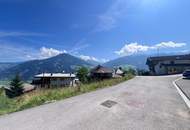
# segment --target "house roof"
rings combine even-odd
[[[71,74],[59,73],[41,73],[43,74],[35,75],[35,78],[39,78],[48,77],[61,78],[70,78],[68,77],[73,78],[71,77],[75,78],[77,76],[75,74]]]
[[[180,55],[166,56],[153,57],[149,57],[147,60],[147,64],[149,64],[153,62],[156,62],[168,60],[190,60],[190,54],[186,54],[188,55]]]
[[[97,66],[91,70],[91,73],[113,73],[113,70],[109,68],[101,66],[102,65],[99,65]]]
[[[124,73],[121,69],[117,69],[116,72],[116,74],[123,74]]]

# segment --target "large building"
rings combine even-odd
[[[150,73],[153,75],[163,75],[178,74],[182,73],[184,70],[189,69],[190,69],[190,54],[186,55],[181,55],[167,56],[151,57],[150,56],[147,60],[147,63],[146,63],[149,67]]]
[[[57,73],[41,73],[43,74],[35,75],[35,76],[32,83],[34,85],[37,87],[61,87],[70,86],[74,86],[75,84],[76,75],[74,74]]]

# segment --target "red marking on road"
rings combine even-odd
[[[133,101],[129,101],[128,100],[127,105],[137,108],[142,108],[144,105],[144,103],[140,101],[132,100]]]

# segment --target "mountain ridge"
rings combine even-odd
[[[3,71],[2,72],[1,70],[0,79],[9,79],[13,77],[16,73],[19,73],[22,79],[25,80],[31,80],[34,75],[44,72],[51,72],[53,73],[64,72],[62,71],[67,72],[72,73],[70,72],[75,72],[76,69],[81,66],[92,67],[93,65],[77,57],[67,54],[64,53],[64,54],[57,55],[57,56],[46,59],[39,60],[35,60],[27,61],[12,67]]]
[[[121,66],[125,66],[127,65],[132,66],[139,69],[148,69],[148,66],[146,66],[146,61],[147,57],[150,57],[147,55],[134,55],[132,56],[125,56],[118,58],[115,59],[110,61],[103,64],[105,66],[114,68],[115,67]]]

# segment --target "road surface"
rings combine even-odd
[[[190,79],[181,79],[176,82],[176,83],[185,94],[189,99],[190,101]]]
[[[44,105],[23,111],[0,117],[0,129],[3,130],[131,130],[139,130],[143,129],[148,130],[190,130],[190,115],[189,110],[175,88],[171,82],[177,78],[176,76],[153,77],[149,76],[150,77],[137,77],[131,80],[112,87],[108,88],[85,94],[54,103]],[[102,106],[107,104],[108,107]],[[109,103],[105,103],[108,99]]]

